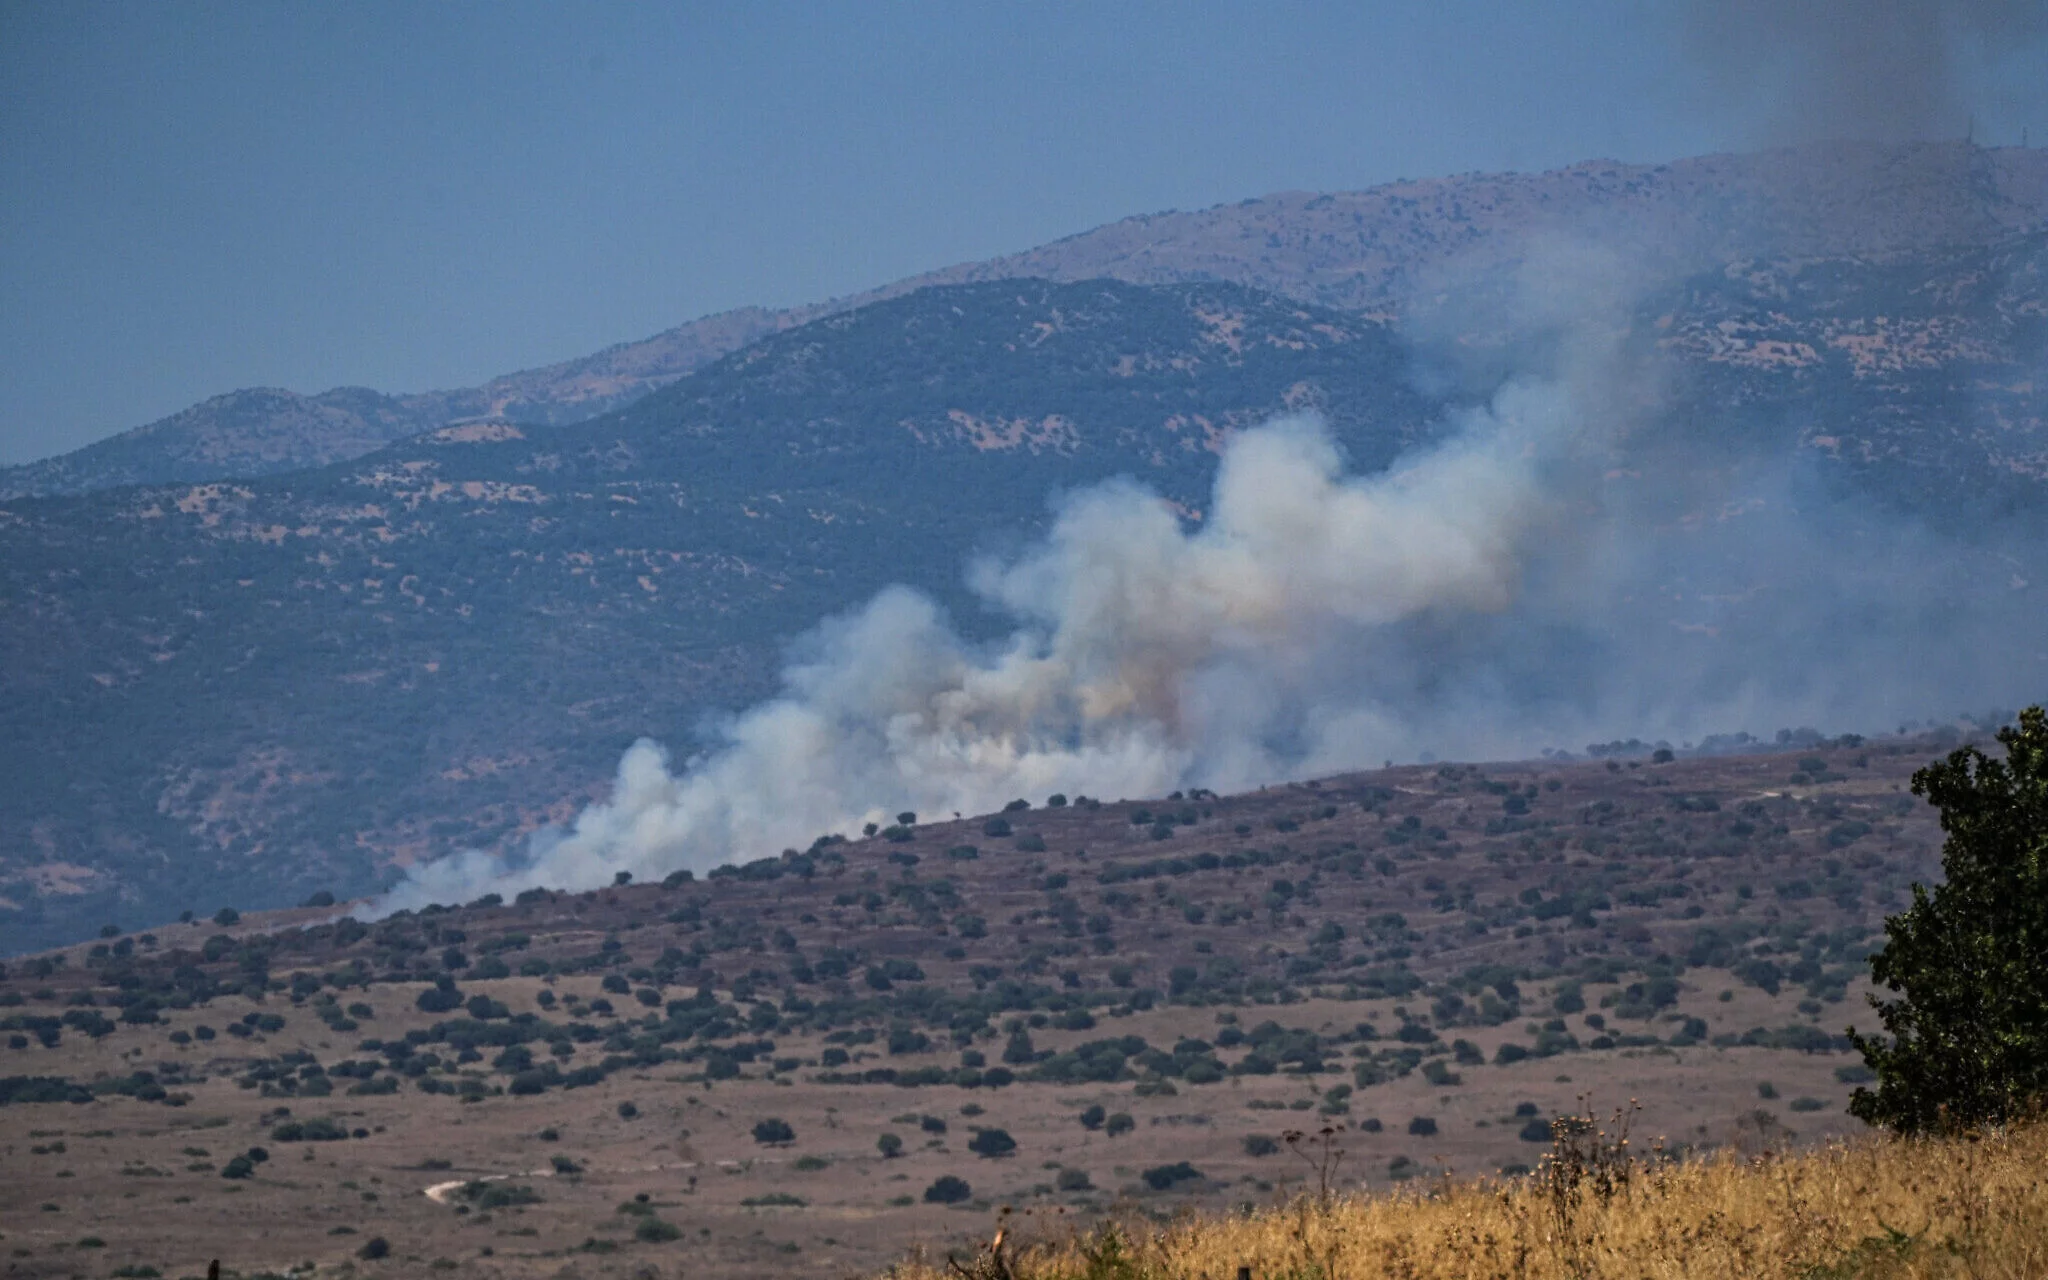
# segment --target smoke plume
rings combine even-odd
[[[1957,542],[1828,490],[1793,449],[1762,447],[1749,424],[1679,414],[1654,344],[1634,329],[1631,275],[1601,254],[1551,249],[1530,255],[1518,290],[1488,318],[1514,328],[1510,377],[1495,358],[1476,360],[1495,388],[1446,420],[1429,444],[1381,474],[1353,475],[1323,422],[1293,416],[1241,434],[1226,447],[1206,510],[1183,513],[1135,482],[1112,482],[1067,497],[1042,542],[1020,555],[971,565],[969,586],[1015,626],[994,644],[966,640],[930,598],[899,586],[820,626],[793,651],[778,696],[722,723],[703,752],[682,762],[649,740],[624,753],[610,797],[505,861],[478,851],[417,868],[378,908],[386,911],[538,886],[579,890],[765,856],[911,810],[925,816],[980,813],[1054,792],[1142,798],[1196,785],[1223,790],[1419,757],[1526,758],[1548,747],[1634,736],[1684,741],[1716,731],[1813,724],[1862,729],[2038,690],[2045,673],[2032,568],[2036,552]]]
[[[1969,126],[1971,103],[1965,87],[1970,71],[1987,68],[2048,36],[2048,9],[2035,0],[1691,0],[1685,12],[1686,35],[1724,101],[1762,102],[1771,142],[1794,142],[1841,138],[1899,141],[1961,138]]]

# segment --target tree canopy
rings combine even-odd
[[[1866,1122],[1905,1132],[1927,1132],[1999,1123],[2036,1110],[2048,1097],[2048,715],[2036,705],[1998,733],[2006,757],[1999,761],[1968,745],[1914,774],[1912,790],[1939,808],[1944,832],[1943,883],[1931,890],[1915,885],[1912,907],[1886,921],[1887,944],[1872,960],[1873,978],[1897,998],[1871,997],[1887,1035],[1850,1037],[1878,1078],[1874,1089],[1858,1088],[1849,1109]]]

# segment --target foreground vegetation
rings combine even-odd
[[[1258,1280],[1343,1280],[1350,1277],[1472,1278],[1733,1277],[1789,1276],[1810,1278],[2035,1277],[2048,1272],[2048,1127],[2039,1124],[1950,1138],[1870,1138],[1791,1155],[1726,1150],[1700,1159],[1634,1158],[1622,1137],[1561,1120],[1556,1149],[1535,1174],[1510,1180],[1440,1181],[1386,1195],[1307,1194],[1287,1203],[1225,1216],[1187,1215],[1163,1226],[1126,1220],[1066,1238],[1009,1243],[1034,1231],[1027,1221],[973,1259],[918,1259],[889,1271],[893,1280],[969,1275],[979,1280],[1223,1280],[1249,1273]]]

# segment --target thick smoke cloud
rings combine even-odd
[[[1192,522],[1139,484],[1112,482],[1068,497],[1043,541],[1020,556],[971,566],[971,588],[1016,626],[993,645],[965,640],[927,596],[893,587],[799,643],[777,697],[723,723],[708,750],[680,764],[654,742],[636,743],[621,760],[612,794],[565,829],[541,832],[509,864],[479,851],[419,868],[379,905],[385,911],[537,886],[580,889],[759,857],[912,810],[927,816],[977,813],[1056,791],[1137,798],[1197,785],[1223,790],[1425,756],[1494,760],[1619,737],[1686,739],[1805,723],[1870,731],[1925,714],[2037,696],[2047,669],[2031,544],[1958,543],[1832,491],[1793,450],[1760,444],[1750,423],[1672,413],[1684,399],[1635,317],[1636,281],[1606,254],[1553,246],[1531,254],[1517,287],[1491,317],[1513,340],[1448,377],[1488,379],[1494,390],[1445,422],[1432,443],[1380,475],[1352,475],[1322,422],[1295,416],[1241,434],[1225,450],[1208,507]]]
[[[904,588],[887,589],[859,611],[820,626],[785,672],[783,694],[724,725],[719,746],[678,769],[663,748],[643,740],[622,758],[611,799],[586,810],[568,830],[542,833],[516,870],[476,852],[421,867],[384,903],[386,910],[538,885],[575,889],[766,854],[911,809],[925,814],[986,811],[1013,797],[1060,791],[1114,796],[1158,794],[1185,784],[1244,786],[1307,764],[1355,763],[1410,741],[1409,708],[1380,707],[1331,683],[1385,638],[1391,670],[1414,660],[1390,649],[1399,628],[1507,613],[1516,606],[1531,548],[1575,542],[1574,481],[1622,425],[1612,414],[1620,331],[1573,324],[1545,377],[1507,381],[1485,406],[1462,413],[1436,445],[1379,476],[1346,475],[1339,451],[1318,419],[1291,417],[1240,435],[1222,457],[1209,510],[1192,530],[1154,493],[1122,481],[1072,495],[1043,543],[1019,559],[973,566],[973,589],[1020,624],[1001,644],[980,647],[961,638],[931,600]]]
[[[1964,86],[1971,73],[2037,44],[2048,32],[2048,7],[2035,0],[1691,0],[1684,13],[1688,41],[1711,75],[1723,100],[1758,101],[1767,109],[1771,142],[1795,142],[1837,138],[1895,141],[1961,138],[1968,127],[1971,105]]]
[[[482,853],[422,867],[391,904],[415,905],[534,885],[589,889],[627,870],[640,877],[767,853],[910,809],[926,814],[987,811],[1016,796],[1051,792],[1156,795],[1196,778],[1216,786],[1251,783],[1282,767],[1269,746],[1274,709],[1317,701],[1328,649],[1424,614],[1501,613],[1516,601],[1522,547],[1560,516],[1536,479],[1566,406],[1552,393],[1513,387],[1453,441],[1380,478],[1348,477],[1321,423],[1299,417],[1242,434],[1223,457],[1208,518],[1192,534],[1158,497],[1131,483],[1106,484],[1070,500],[1044,545],[1017,562],[979,566],[976,589],[1023,624],[992,649],[964,642],[930,599],[902,587],[885,590],[859,611],[824,624],[785,673],[783,695],[732,720],[718,749],[676,771],[664,749],[643,740],[624,755],[610,801],[588,808],[568,831],[544,836],[526,869],[509,874]],[[1344,721],[1345,735],[1373,739],[1365,725]]]

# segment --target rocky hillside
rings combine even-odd
[[[1052,488],[1138,470],[1191,497],[1201,492],[1219,434],[1294,405],[1320,404],[1363,458],[1382,463],[1430,419],[1425,405],[1402,387],[1400,350],[1381,324],[1225,287],[1029,284],[928,291],[782,335],[616,416],[562,429],[479,424],[444,429],[342,466],[268,479],[14,502],[0,516],[0,627],[13,784],[0,804],[0,896],[10,948],[73,935],[106,915],[262,883],[251,901],[372,884],[396,862],[517,835],[605,777],[618,750],[642,732],[681,739],[702,713],[762,694],[790,637],[896,579],[961,602],[960,567],[972,549],[1037,527]]]
[[[1119,474],[1139,475],[1199,521],[1222,438],[1283,408],[1320,408],[1357,468],[1376,469],[1441,425],[1444,408],[1479,390],[1435,375],[1424,395],[1415,350],[1388,323],[1229,285],[1000,282],[932,288],[822,319],[756,343],[619,412],[564,427],[482,420],[432,431],[343,464],[250,481],[149,487],[0,505],[0,713],[11,783],[0,796],[0,932],[11,950],[57,943],[176,904],[277,905],[323,886],[361,894],[412,862],[463,847],[502,848],[596,794],[624,745],[643,733],[685,747],[705,714],[745,706],[771,688],[784,644],[892,581],[931,591],[971,630],[992,624],[960,586],[962,565],[978,549],[1012,547],[1044,526],[1049,494]],[[1689,468],[1788,468],[1882,522],[2009,529],[2047,508],[2048,440],[2040,407],[2042,237],[1910,255],[1758,261],[1692,276],[1646,297],[1632,320],[1641,340],[1671,354],[1668,406],[1615,464],[1620,481],[1679,449]],[[1771,579],[1791,562],[1729,564],[1659,588],[1658,645],[1720,643],[1689,601],[1809,599],[1831,582]],[[2048,576],[2024,542],[1957,560],[1929,590],[1991,589],[2022,605]],[[1889,574],[1848,543],[1829,574]],[[1739,512],[1679,511],[1684,523],[1722,524]]]
[[[1526,253],[1533,239],[1588,238],[1621,251],[1652,273],[1683,277],[1725,262],[1852,258],[1992,245],[2048,223],[2048,151],[1935,143],[1904,146],[1831,144],[1750,155],[1711,156],[1654,166],[1595,161],[1544,174],[1471,175],[1394,183],[1358,192],[1280,194],[1190,213],[1172,212],[1131,218],[1015,255],[944,269],[854,296],[778,313],[755,308],[722,313],[588,356],[459,390],[388,396],[351,388],[309,397],[273,389],[232,393],[62,457],[0,470],[0,497],[76,493],[114,485],[247,478],[345,460],[415,432],[479,417],[558,425],[621,406],[763,336],[929,285],[1024,277],[1072,280],[1110,278],[1139,283],[1227,281],[1326,306],[1396,316],[1487,290]]]

